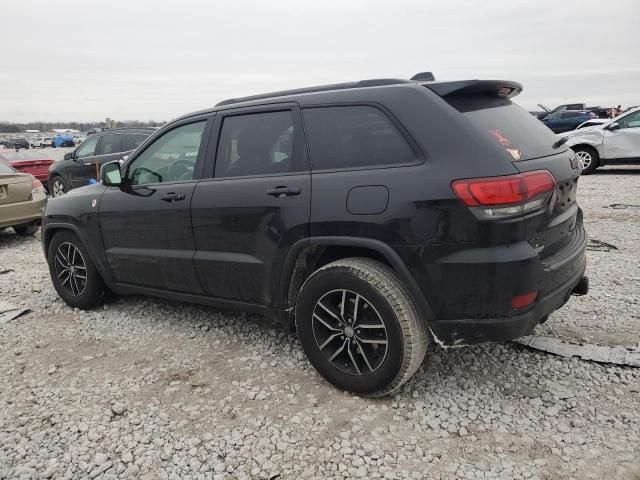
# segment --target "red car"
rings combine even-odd
[[[31,150],[21,150],[17,151],[9,150],[0,150],[0,161],[3,161],[11,166],[17,171],[31,174],[43,184],[48,191],[48,174],[49,166],[55,162],[49,158],[45,154]]]

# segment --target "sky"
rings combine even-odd
[[[372,78],[409,78],[420,71],[432,71],[439,81],[476,78],[518,80],[525,89],[515,100],[525,108],[536,109],[537,102],[551,106],[574,101],[605,106],[640,104],[639,0],[506,0],[431,1],[427,0],[293,0],[236,0],[230,1],[161,0],[93,1],[65,0],[0,0],[0,121],[100,121],[108,117],[118,120],[169,120],[191,111],[207,108],[224,99],[286,89]]]

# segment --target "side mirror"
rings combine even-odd
[[[73,159],[73,153],[71,152],[64,154],[64,160],[69,160]]]
[[[120,163],[117,161],[113,161],[104,164],[101,168],[100,175],[102,183],[106,186],[118,186],[122,185],[122,179],[120,167]]]
[[[614,122],[612,123],[605,128],[608,130],[618,130],[621,128],[618,122]]]

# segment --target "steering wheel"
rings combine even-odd
[[[171,180],[182,181],[191,179],[193,175],[193,169],[195,165],[191,160],[179,160],[173,164],[168,168],[167,175],[168,179]]]

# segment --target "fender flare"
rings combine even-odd
[[[65,230],[73,232],[78,238],[89,255],[91,260],[94,264],[105,282],[109,282],[112,278],[110,268],[100,257],[96,255],[92,248],[89,247],[90,241],[80,228],[72,223],[66,222],[47,222],[42,224],[41,233],[41,237],[45,260],[48,260],[48,251],[51,240],[57,231]]]
[[[436,332],[433,331],[435,316],[425,297],[415,279],[396,251],[389,245],[381,241],[363,237],[337,236],[318,236],[302,239],[293,244],[284,263],[279,286],[278,296],[279,304],[285,308],[289,307],[286,303],[290,279],[299,256],[304,248],[315,246],[344,246],[366,248],[376,252],[385,258],[406,286],[415,302],[421,316],[426,322],[437,342]]]

